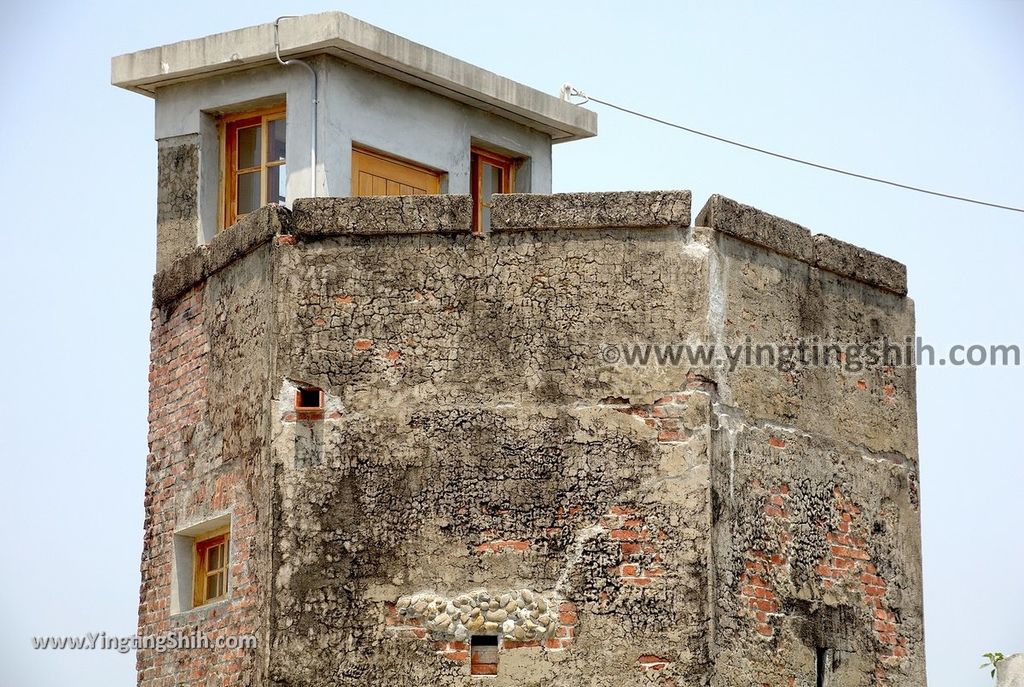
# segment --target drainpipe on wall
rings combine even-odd
[[[296,15],[283,15],[275,20],[274,27],[275,56],[280,64],[285,66],[300,65],[308,70],[312,78],[312,93],[311,108],[312,112],[311,133],[311,190],[310,197],[317,197],[317,178],[316,167],[318,104],[318,79],[315,70],[306,62],[296,59],[283,60],[280,55],[279,24],[282,19],[294,17]]]

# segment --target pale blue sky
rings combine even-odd
[[[6,190],[0,293],[6,394],[0,398],[0,453],[6,478],[0,513],[7,532],[0,581],[0,685],[111,687],[134,685],[134,657],[108,652],[39,652],[29,648],[32,634],[134,633],[137,607],[145,456],[150,286],[154,263],[155,177],[152,101],[109,86],[109,58],[115,54],[272,20],[278,15],[338,9],[553,94],[564,80],[602,98],[758,145],[871,174],[1018,206],[1024,204],[1024,1],[968,0],[958,3],[581,2],[455,3],[178,1],[167,3],[20,3],[5,10],[2,109],[7,154],[0,174]],[[1024,247],[1024,215],[958,204],[806,169],[636,120],[594,105],[601,118],[598,138],[555,147],[555,191],[692,188],[698,208],[711,193],[721,193],[906,262],[921,335],[935,343],[1024,343],[1020,281]],[[977,666],[984,651],[1024,651],[1021,424],[1024,375],[1022,369],[933,368],[918,372],[927,648],[931,687],[982,687],[991,683]]]

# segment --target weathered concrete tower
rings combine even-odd
[[[114,83],[155,96],[159,147],[158,255],[152,321],[150,437],[139,633],[205,631],[212,641],[206,650],[138,653],[139,685],[473,685],[647,685],[917,687],[924,684],[914,369],[869,359],[861,366],[717,364],[711,359],[636,355],[646,345],[699,344],[719,357],[725,345],[903,341],[915,331],[903,265],[715,195],[692,224],[689,191],[550,195],[550,144],[596,133],[594,114],[333,12],[280,22],[281,56],[310,66],[317,80],[300,64],[277,64],[272,24],[114,58]],[[255,634],[257,648],[225,649],[216,639]]]

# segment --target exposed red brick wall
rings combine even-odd
[[[414,639],[426,639],[427,635],[427,631],[422,625],[421,619],[417,617],[403,618],[398,614],[396,604],[392,603],[388,603],[385,607],[385,629],[388,635],[395,638]],[[434,647],[440,651],[444,651],[443,646],[442,648]]]
[[[576,605],[570,601],[562,601],[559,606],[559,627],[554,638],[544,640],[543,645],[546,649],[552,650],[565,649],[571,644],[576,634],[576,627],[578,620]]]
[[[648,527],[643,517],[632,507],[621,505],[611,507],[603,519],[603,525],[609,529],[609,537],[619,543],[620,563],[611,572],[619,576],[623,585],[630,586],[648,586],[657,578],[661,577],[666,573],[662,563],[663,559],[658,550],[658,543],[666,539],[665,532]]]
[[[257,595],[251,559],[256,537],[256,516],[248,495],[247,477],[235,462],[212,454],[202,440],[208,427],[211,344],[208,334],[209,318],[202,288],[195,288],[168,311],[152,310],[150,380],[149,447],[146,476],[144,541],[142,559],[138,634],[148,636],[179,632],[187,636],[201,630],[213,642],[220,637],[254,634],[259,630],[255,608]],[[230,587],[229,601],[171,616],[174,531],[194,523],[180,521],[228,510],[232,511]],[[148,687],[240,685],[244,674],[251,671],[255,657],[253,649],[218,649],[212,648],[165,651],[139,650],[137,658],[138,685]]]
[[[877,644],[875,678],[878,687],[890,685],[889,670],[907,655],[907,638],[901,631],[898,618],[886,600],[888,583],[880,574],[867,548],[867,526],[858,520],[861,510],[836,487],[833,492],[835,508],[839,516],[837,526],[820,532],[828,545],[829,554],[815,566],[821,588],[843,593],[854,601],[861,614],[868,616]],[[754,624],[755,631],[766,639],[776,637],[780,620],[785,616],[779,591],[772,582],[773,574],[790,563],[786,553],[752,550],[747,552],[739,590],[741,606]],[[787,504],[791,496],[788,484],[778,484],[766,488],[756,481],[752,485],[755,490],[767,489],[768,498],[763,509],[764,516],[788,525],[791,514]],[[779,536],[779,551],[785,552],[793,537],[784,529]],[[785,445],[783,440],[771,436],[769,444],[778,449]]]
[[[877,568],[866,548],[867,544],[865,526],[857,519],[862,511],[837,488],[834,491],[835,504],[841,518],[837,531],[827,533],[826,538],[830,545],[831,556],[822,561],[815,569],[821,576],[823,586],[828,589],[841,584],[857,593],[874,618],[873,627],[880,649],[877,655],[876,678],[878,686],[889,685],[888,669],[907,656],[907,637],[901,633],[899,620],[886,600],[888,582],[878,574]]]
[[[482,543],[477,546],[477,551],[481,553],[497,553],[507,551],[523,552],[530,548],[530,542],[523,540],[503,540],[499,539]]]
[[[740,580],[741,584],[740,594],[741,604],[755,621],[755,628],[758,634],[768,638],[775,636],[775,626],[774,619],[782,616],[780,602],[775,590],[767,578],[771,569],[787,565],[788,559],[784,554],[761,551],[749,551],[744,562],[745,568]],[[773,518],[788,520],[786,501],[789,497],[789,485],[781,484],[771,489],[768,501],[764,508],[764,515]],[[769,441],[772,446],[778,447],[782,440],[772,437]],[[780,536],[782,543],[788,542],[789,534],[784,532]]]
[[[656,399],[653,403],[629,405],[625,399],[612,397],[603,399],[603,405],[617,406],[618,411],[644,419],[645,424],[657,431],[657,441],[664,443],[672,443],[686,441],[690,435],[690,430],[684,426],[683,420],[686,416],[687,405],[693,401],[692,395],[694,390],[710,391],[714,385],[711,381],[691,371],[687,376],[686,390],[678,393],[671,393]]]
[[[653,684],[662,687],[677,687],[677,682],[672,676],[663,674],[666,672],[670,672],[674,665],[674,661],[666,657],[655,654],[642,654],[637,659],[637,665],[646,678],[646,684]]]

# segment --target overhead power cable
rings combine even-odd
[[[577,104],[581,105],[587,102],[594,102],[631,115],[650,121],[734,146],[780,159],[831,172],[898,188],[953,200],[1020,213],[1024,213],[1024,208],[1006,205],[927,189],[850,171],[775,152],[672,122],[606,101],[589,95],[565,83],[562,87],[561,96],[565,100],[571,97],[583,98]]]

